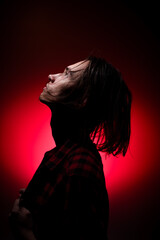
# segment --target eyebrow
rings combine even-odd
[[[72,70],[68,67],[66,67],[64,71],[66,71],[72,73],[78,72],[84,70],[82,69],[76,70],[74,71]]]
[[[67,66],[65,69],[65,71],[68,71],[72,73],[81,71],[82,70],[84,69],[78,69],[80,70],[73,71]],[[88,60],[86,60],[85,58],[85,60],[81,62],[81,63],[76,66],[76,67],[81,65]]]

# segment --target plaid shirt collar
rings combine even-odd
[[[93,158],[96,158],[99,163],[102,164],[101,157],[97,149],[95,144],[94,144],[90,138],[85,144],[81,144],[70,139],[67,139],[64,144],[60,146],[57,146],[51,150],[45,153],[45,154],[44,158],[42,162],[46,163],[47,166],[50,167],[52,166],[52,168],[56,167],[64,158],[68,157],[68,155],[72,152],[78,148],[76,147],[81,147],[83,150],[84,148],[87,149],[89,151]]]

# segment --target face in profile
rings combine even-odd
[[[89,62],[88,60],[86,61],[84,60],[68,66],[69,67],[66,67],[63,73],[54,74],[50,74],[48,77],[49,81],[43,89],[43,91],[40,95],[40,101],[41,101],[47,104],[48,103],[56,102],[56,101],[58,97],[61,93],[64,88],[71,88],[75,84],[77,83],[73,80],[76,78],[80,76],[88,66]]]

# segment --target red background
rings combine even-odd
[[[33,175],[45,152],[54,147],[54,142],[51,136],[50,124],[50,112],[48,108],[38,101],[39,95],[46,83],[48,74],[60,72],[68,65],[83,59],[91,53],[99,54],[120,70],[133,95],[132,116],[131,120],[132,128],[130,147],[125,157],[114,158],[114,157],[103,158],[104,169],[110,204],[109,240],[121,239],[125,240],[132,239],[140,240],[145,239],[154,239],[160,226],[160,211],[159,203],[160,197],[159,188],[160,178],[159,173],[160,169],[159,144],[160,117],[159,110],[159,53],[158,10],[153,0],[152,6],[136,1],[112,1],[112,4],[98,0],[96,4],[91,1],[83,2],[55,2],[33,3],[29,1],[19,4],[2,1],[1,6],[2,13],[1,56],[1,89],[0,100],[1,110],[0,127],[1,131],[0,146],[0,176],[1,198],[0,204],[1,218],[0,239],[12,239],[8,227],[7,217],[15,198],[17,197],[19,188],[25,187]]]

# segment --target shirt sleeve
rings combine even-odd
[[[24,193],[22,194],[20,204],[22,205],[20,206],[26,207],[32,214],[34,219],[36,216],[36,215],[40,210],[42,205],[44,205],[46,191],[45,190],[47,185],[49,181],[49,172],[47,168],[41,164],[35,173],[33,177],[29,183]]]
[[[34,229],[37,240],[60,239],[80,240],[97,239],[102,240],[107,238],[108,210],[108,196],[105,187],[97,182],[86,176],[70,175],[64,176],[54,189],[50,180],[49,172],[43,168],[43,171],[40,176],[38,171],[31,181],[24,196],[23,204],[34,214],[35,225],[35,229]],[[54,190],[51,195],[51,189]]]

